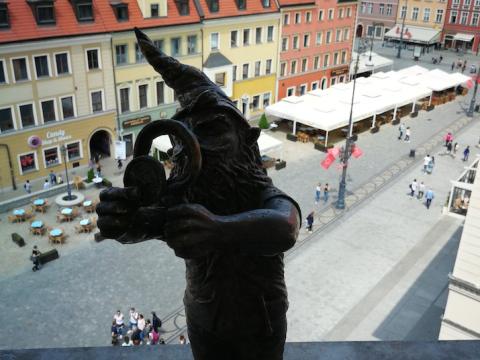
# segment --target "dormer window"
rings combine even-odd
[[[71,0],[72,4],[73,4],[75,13],[78,21],[83,22],[94,21],[94,17],[92,0]]]
[[[183,16],[189,15],[189,0],[175,0],[175,1],[179,14]]]
[[[263,7],[266,8],[270,8],[271,6],[271,1],[269,0],[261,0],[262,2]]]
[[[247,6],[246,2],[248,1],[245,0],[236,0],[236,3],[239,10],[246,10],[246,6]]]
[[[8,12],[8,8],[7,3],[3,2],[0,1],[0,28],[9,28],[10,26]]]
[[[116,17],[118,21],[128,21],[128,3],[125,3],[121,0],[111,0],[110,3],[115,13]]]
[[[218,12],[219,10],[219,1],[217,0],[207,0],[207,4],[210,12]]]
[[[42,25],[55,24],[54,0],[28,0],[28,2],[32,8],[36,21],[38,25]]]

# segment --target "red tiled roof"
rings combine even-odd
[[[298,5],[315,4],[315,0],[278,0],[280,7],[287,6]]]
[[[54,1],[56,25],[37,25],[31,8],[25,0],[8,1],[8,10],[11,28],[0,30],[0,43],[6,43],[38,39],[51,38],[99,33],[105,33],[133,29],[133,27],[146,28],[159,26],[178,25],[199,22],[200,20],[194,4],[194,0],[189,0],[190,11],[189,15],[180,16],[174,0],[168,0],[168,16],[166,17],[144,19],[136,0],[123,0],[123,3],[128,3],[129,21],[118,21],[109,0],[93,0],[94,14],[94,22],[78,22],[72,6],[69,0],[58,0]]]
[[[268,8],[264,8],[262,4],[262,0],[247,0],[247,5],[245,10],[239,10],[236,4],[236,0],[219,0],[219,12],[210,12],[206,0],[197,0],[203,10],[205,15],[205,19],[211,19],[231,17],[238,16],[260,14],[277,12],[278,8],[275,1],[273,0],[270,1],[271,6]]]

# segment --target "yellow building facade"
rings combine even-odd
[[[413,26],[429,28],[441,31],[445,20],[447,5],[447,1],[429,0],[405,0],[399,2],[397,14],[397,24],[401,24],[405,15],[405,25],[409,26],[409,25]]]
[[[211,19],[203,21],[203,70],[211,80],[218,84],[234,102],[247,119],[257,118],[264,112],[264,108],[275,102],[276,86],[276,78],[278,62],[278,44],[280,20],[279,12],[264,14],[257,14],[239,17]]]

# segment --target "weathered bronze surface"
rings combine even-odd
[[[300,210],[295,201],[275,187],[262,167],[257,142],[259,129],[251,127],[230,99],[204,74],[197,69],[183,64],[159,51],[145,34],[136,29],[138,43],[147,60],[177,94],[181,107],[172,120],[158,120],[147,125],[137,139],[134,152],[135,158],[127,167],[124,179],[125,188],[110,188],[101,193],[97,211],[99,216],[98,225],[103,236],[125,243],[133,243],[150,239],[162,239],[173,249],[176,255],[185,259],[187,285],[184,298],[189,336],[195,360],[236,359],[282,359],[286,332],[287,291],[284,279],[283,252],[294,246],[300,224]],[[164,177],[163,167],[147,155],[152,139],[161,134],[170,134],[173,145],[174,167],[168,181]]]

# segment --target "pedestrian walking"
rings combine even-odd
[[[327,182],[324,187],[324,203],[327,203],[328,202],[329,194],[329,185]]]
[[[425,194],[426,202],[426,206],[428,210],[434,197],[434,193],[432,189],[430,187]]]
[[[466,68],[466,65],[462,65],[462,69],[461,70],[463,74]]]
[[[49,179],[46,179],[43,185],[43,189],[46,190],[50,189],[51,185]]]
[[[470,152],[469,146],[468,146],[464,149],[463,156],[464,154],[463,159],[464,162],[468,161],[469,156]]]
[[[101,162],[97,162],[96,165],[96,169],[97,177],[101,177],[101,171],[102,167],[100,163]]]
[[[439,58],[439,64],[442,62],[443,58],[444,57],[440,55]]]
[[[451,69],[452,73],[454,70],[455,66],[455,62],[452,62]]]
[[[317,187],[316,185],[315,196],[315,204],[318,204],[319,200],[320,202],[321,192],[321,183],[318,183]]]
[[[34,245],[32,251],[31,257],[30,258],[34,265],[32,269],[34,272],[40,269],[40,265],[39,260],[38,258],[41,253],[38,249],[36,245]]]
[[[446,154],[451,155],[452,155],[452,151],[453,145],[452,147],[452,142],[448,142],[446,146]]]
[[[154,311],[152,311],[152,327],[158,334],[158,329],[162,326],[162,322],[160,318],[158,317]]]
[[[401,140],[403,137],[404,132],[405,134],[405,124],[403,123],[401,123],[399,127],[399,135],[398,140]]]
[[[431,159],[429,164],[428,165],[427,169],[427,173],[430,174],[434,171],[433,170],[435,163],[434,156],[431,156]]]
[[[410,196],[413,198],[415,195],[416,190],[417,192],[418,183],[417,185],[417,181],[415,178],[409,186],[410,188]]]
[[[49,176],[50,182],[52,186],[56,185],[57,183],[57,179],[55,173],[51,169]]]
[[[452,136],[451,132],[448,132],[444,137],[445,142],[445,146],[447,146],[449,142],[452,142],[453,140],[453,134]]]
[[[424,183],[423,181],[419,184],[418,189],[418,199],[422,199],[424,195],[425,191],[425,187],[426,188]]]
[[[27,193],[30,194],[31,192],[31,184],[29,180],[26,180],[25,185],[24,183],[24,188]]]
[[[310,233],[312,233],[312,231],[314,220],[314,211],[312,211],[307,217],[306,219],[307,223],[307,231]]]
[[[428,165],[430,164],[431,158],[429,154],[427,154],[424,158],[423,169],[425,173],[426,173],[428,169]]]
[[[459,148],[459,144],[456,142],[453,147],[453,156],[455,159],[456,155],[456,154]]]
[[[410,140],[411,132],[410,127],[407,127],[405,131],[405,136],[404,141],[406,142],[410,142]]]
[[[117,162],[117,166],[118,170],[121,170],[123,166],[123,163],[121,159],[118,159]]]

